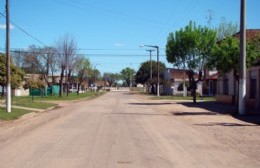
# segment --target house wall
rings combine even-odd
[[[253,108],[260,108],[260,66],[256,66],[247,70],[246,85],[246,92],[247,106]],[[230,73],[218,78],[217,85],[217,95],[216,97],[217,101],[227,103],[233,103],[233,104],[238,101],[237,98],[236,94],[238,93],[238,85],[233,75],[233,72],[230,72]],[[225,85],[224,84],[225,77],[228,78],[228,94],[225,94],[224,89]],[[256,95],[253,97],[252,98],[252,93]],[[252,81],[252,79],[255,79],[255,81]],[[252,88],[253,85],[256,88]],[[254,84],[252,83],[255,82]]]
[[[247,73],[247,83],[246,87],[247,95],[247,103],[249,107],[258,108],[260,107],[260,66],[256,66],[258,67],[253,67],[248,70]],[[254,97],[252,97],[252,95],[253,93]],[[253,79],[254,81],[254,82],[252,81]]]
[[[233,104],[237,101],[236,100],[235,96],[236,98],[237,83],[235,78],[232,71],[230,73],[223,75],[219,76],[217,82],[217,91],[216,100],[220,102]]]
[[[186,82],[189,82],[189,80],[187,75],[184,70],[174,69],[167,68],[164,72],[164,79],[166,80],[170,80],[174,81],[172,85],[173,86],[164,86],[163,89],[163,93],[167,95],[183,95],[183,91],[179,91],[177,90],[180,83],[183,83],[184,77]],[[200,82],[197,84],[197,88],[196,92],[200,94],[198,95],[202,95],[202,82]]]

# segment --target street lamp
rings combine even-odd
[[[145,51],[151,52],[150,53],[150,78],[152,81],[152,52],[156,50],[150,50],[152,49],[148,50]]]
[[[157,52],[157,97],[161,96],[160,95],[160,91],[159,87],[160,89],[159,82],[159,46],[149,45],[142,45],[139,47],[145,47],[156,48]]]

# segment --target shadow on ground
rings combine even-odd
[[[202,108],[210,112],[178,112],[173,113],[173,115],[178,116],[186,116],[191,115],[189,116],[204,115],[212,115],[225,114],[230,115],[239,120],[249,123],[260,125],[260,113],[258,113],[249,109],[247,114],[242,116],[237,114],[237,109],[235,105],[226,104],[218,102],[212,101],[209,101],[205,102],[199,102],[195,104],[191,102],[187,102],[179,103],[176,104],[181,104],[187,107],[198,108]],[[231,126],[243,126],[243,124],[241,125],[234,123],[214,123],[214,125]],[[247,125],[245,124],[245,126],[249,126]]]
[[[233,105],[221,103],[213,101],[207,101],[203,102],[198,102],[195,104],[192,102],[186,102],[178,103],[176,104],[181,104],[187,107],[196,108],[201,108],[216,114],[235,114],[236,112],[236,107]]]
[[[233,127],[237,127],[252,126],[256,126],[256,125],[248,124],[233,123],[221,122],[209,122],[211,123],[199,124],[195,124],[193,125],[200,126],[220,126]],[[258,126],[260,126],[260,125],[257,125]]]
[[[211,112],[175,112],[171,114],[174,114],[172,115],[179,116],[192,116],[207,115],[217,115],[217,113]]]
[[[156,105],[154,106],[159,105],[164,105],[175,104],[173,103],[129,103],[127,104],[133,105],[137,105],[144,106],[149,105],[147,106],[152,105]]]
[[[131,113],[107,113],[105,114],[118,115],[122,115],[137,116],[170,116],[170,114],[156,113],[143,113],[139,112],[141,113],[131,112],[133,113],[129,112]]]

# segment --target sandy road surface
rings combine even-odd
[[[24,168],[72,168],[76,167],[83,168],[165,168],[183,167],[186,168],[190,167],[194,168],[199,167],[237,167],[235,168],[255,167],[260,168],[260,162],[259,157],[252,157],[250,152],[236,148],[228,143],[230,138],[219,138],[219,132],[228,129],[219,125],[213,126],[206,126],[212,118],[206,118],[202,115],[198,116],[183,116],[173,115],[177,112],[184,112],[192,109],[173,102],[146,100],[143,96],[130,94],[130,93],[111,92],[97,99],[67,104],[65,107],[38,114],[34,116],[11,123],[0,125],[0,167],[3,168],[19,167]],[[235,137],[235,133],[229,130],[231,135]],[[254,146],[259,146],[259,142],[255,142]],[[255,134],[257,130],[251,130]],[[259,156],[259,150],[255,154]],[[199,110],[193,108],[194,112]],[[256,134],[253,139],[258,138]],[[203,128],[200,124],[205,124]],[[221,115],[221,117],[228,118]]]

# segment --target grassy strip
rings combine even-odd
[[[63,97],[56,96],[52,96],[44,97],[38,96],[30,97],[32,96],[17,97],[13,97],[12,100],[12,105],[20,106],[24,107],[40,109],[46,109],[57,105],[54,103],[49,103],[52,101],[66,101],[79,100],[89,98],[94,98],[101,95],[105,94],[107,92],[88,92],[86,93],[82,93],[78,95],[75,93],[70,93],[68,97],[64,94]],[[12,120],[17,119],[21,116],[25,114],[29,113],[32,111],[22,109],[12,108],[12,109],[11,113],[7,113],[5,108],[0,107],[0,120]]]
[[[12,108],[11,113],[7,113],[5,109],[5,108],[0,107],[0,120],[12,120],[17,119],[21,116],[25,114],[30,113],[31,111],[20,109],[18,109]]]
[[[43,97],[39,96],[33,96],[15,97],[13,98],[12,103],[13,105],[25,107],[42,109],[46,109],[57,105],[56,104],[51,102],[54,101],[67,101],[78,100],[87,98],[91,98],[96,97],[105,93],[106,92],[85,92],[87,93],[82,93],[78,95],[75,93],[71,93],[67,96],[65,93],[62,97],[56,96],[58,95],[52,96]]]
[[[12,106],[13,105],[18,106],[31,108],[44,109],[48,109],[48,108],[56,106],[56,104],[52,103],[42,102],[44,101],[36,101],[31,99],[33,98],[29,97],[17,97],[13,98]]]
[[[152,99],[155,100],[193,100],[193,97],[189,96],[185,97],[181,96],[170,96],[162,95],[159,97],[153,96]],[[196,97],[196,100],[212,101],[216,101],[216,98],[214,97]]]
[[[36,101],[67,101],[78,100],[88,98],[96,97],[105,93],[106,92],[88,92],[84,93],[80,93],[78,96],[77,93],[69,93],[68,96],[65,94],[64,93],[62,97],[59,97],[58,95],[43,97],[39,96],[35,96],[34,99]]]

